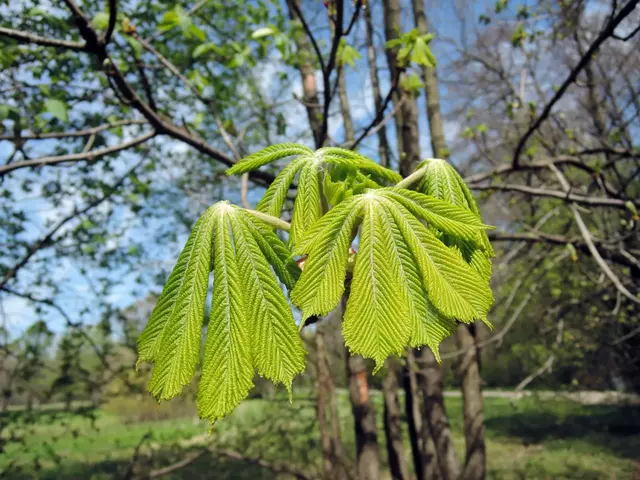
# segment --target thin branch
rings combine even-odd
[[[373,129],[378,123],[382,121],[385,111],[387,107],[391,101],[394,94],[398,86],[400,74],[402,70],[398,69],[392,83],[388,93],[380,109],[376,113],[376,115],[373,120],[365,129],[359,137],[358,137],[350,148],[355,149],[368,135],[369,131]]]
[[[172,473],[188,466],[193,463],[206,453],[208,453],[210,449],[206,448],[194,454],[186,457],[179,461],[165,467],[153,470],[149,474],[149,478],[152,479],[157,478],[168,475]]]
[[[625,296],[635,303],[640,304],[640,299],[634,295],[625,287],[617,276],[604,260],[597,249],[592,239],[591,234],[586,225],[575,203],[571,203],[569,206],[574,216],[577,225],[592,256],[605,275],[609,278],[616,288]],[[569,192],[571,187],[567,179],[556,166],[552,165],[550,167],[566,191]]]
[[[256,465],[269,470],[274,473],[290,475],[299,480],[311,480],[312,477],[307,476],[306,474],[285,464],[279,465],[272,464],[259,458],[246,456],[238,452],[227,449],[211,449],[212,452],[232,459],[237,460]]]
[[[554,106],[563,96],[566,91],[590,61],[601,45],[608,38],[613,35],[615,29],[627,16],[631,14],[640,0],[630,0],[620,11],[617,15],[610,20],[582,57],[579,62],[572,70],[568,76],[545,107],[541,114],[520,139],[516,147],[512,162],[513,167],[517,168],[519,164],[519,158],[527,142],[531,136],[549,116]]]
[[[626,209],[625,200],[605,197],[591,197],[557,191],[538,188],[515,184],[476,185],[472,184],[468,187],[473,190],[488,191],[496,191],[519,192],[534,196],[556,198],[581,204],[593,206],[612,207]]]
[[[107,29],[102,40],[103,44],[106,45],[110,42],[113,33],[115,29],[117,17],[117,0],[109,0],[109,19]]]
[[[32,256],[42,249],[46,248],[54,244],[54,237],[65,225],[79,216],[84,214],[96,207],[111,197],[124,182],[145,160],[141,160],[130,169],[113,184],[103,189],[106,193],[90,202],[82,209],[76,210],[59,221],[42,237],[33,243],[28,247],[26,252],[14,266],[8,269],[0,281],[0,289],[4,288],[7,283],[16,276],[18,271],[28,263]]]
[[[20,43],[62,48],[75,51],[86,51],[86,44],[74,41],[60,40],[44,37],[27,32],[0,27],[0,36],[12,38]]]
[[[23,168],[32,167],[41,167],[49,165],[54,165],[69,162],[85,161],[92,162],[100,157],[132,148],[141,144],[158,135],[154,130],[124,143],[96,150],[57,156],[36,158],[29,160],[2,165],[0,165],[0,178],[12,171]]]
[[[615,34],[612,35],[612,37],[618,40],[625,42],[629,40],[635,36],[639,31],[640,33],[640,25],[638,25],[633,31],[626,36],[625,37],[621,37]]]
[[[145,120],[122,120],[118,121],[107,123],[94,127],[82,130],[61,132],[32,133],[28,134],[12,135],[0,135],[0,140],[35,140],[72,137],[80,137],[98,133],[102,131],[122,126],[135,125],[143,125],[148,122]]]

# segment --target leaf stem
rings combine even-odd
[[[398,188],[406,188],[420,180],[425,175],[427,170],[427,165],[421,167],[405,178],[395,185]]]
[[[290,231],[291,225],[287,222],[276,217],[259,211],[250,209],[245,210],[265,223],[271,226],[287,232]]]

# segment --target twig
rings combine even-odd
[[[520,139],[516,147],[512,162],[513,167],[517,168],[519,164],[519,158],[528,140],[531,136],[549,116],[554,106],[562,97],[571,84],[575,81],[580,73],[586,66],[597,51],[602,43],[609,37],[613,35],[616,27],[633,11],[640,0],[630,0],[620,11],[614,18],[610,19],[606,26],[590,46],[576,66],[572,70],[568,76],[541,113],[536,120]]]
[[[32,44],[62,48],[77,51],[86,51],[86,44],[74,41],[60,40],[44,37],[30,33],[17,30],[0,27],[0,36],[3,36],[11,38],[21,43]]]
[[[142,120],[135,119],[133,120],[121,120],[103,124],[95,127],[88,128],[83,130],[59,132],[34,133],[16,136],[17,135],[0,135],[0,140],[36,140],[47,139],[85,136],[98,133],[102,131],[122,126],[135,125],[143,125],[149,122]]]
[[[592,197],[579,195],[568,192],[563,192],[544,189],[515,184],[476,185],[472,184],[468,187],[473,190],[488,191],[496,191],[519,192],[534,196],[556,198],[577,203],[594,206],[612,207],[626,209],[625,201],[621,199],[602,197]]]
[[[591,237],[591,235],[575,203],[571,203],[569,206],[573,214],[580,232],[592,256],[603,272],[620,292],[635,303],[640,304],[640,299],[634,295],[626,288],[604,260],[597,249]],[[571,186],[566,178],[558,168],[554,165],[550,165],[550,168],[555,174],[565,191],[570,191]]]
[[[110,42],[113,33],[116,25],[117,13],[117,0],[109,0],[109,19],[107,29],[102,40],[103,44],[106,45]]]
[[[156,131],[152,131],[121,144],[92,151],[84,151],[80,153],[70,154],[57,156],[36,158],[29,160],[2,165],[0,167],[0,177],[1,177],[12,171],[22,168],[33,167],[40,167],[48,165],[53,165],[68,162],[73,162],[85,160],[91,162],[102,156],[128,149],[144,143],[157,135]]]

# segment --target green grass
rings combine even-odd
[[[8,478],[81,479],[122,478],[129,467],[134,449],[145,435],[150,434],[140,448],[135,473],[172,464],[207,442],[252,456],[259,456],[273,463],[289,463],[313,475],[319,471],[319,440],[315,422],[313,400],[301,394],[290,404],[284,397],[271,401],[257,399],[244,401],[230,417],[216,424],[211,436],[207,436],[208,425],[191,416],[149,422],[127,423],[114,412],[85,410],[82,416],[51,410],[29,415],[23,412],[11,412],[1,419],[9,425],[3,435],[4,441],[11,432],[23,441],[6,443],[0,455],[0,472],[11,463]],[[585,407],[566,400],[542,400],[527,398],[516,401],[500,398],[489,398],[485,400],[486,432],[488,455],[488,478],[511,479],[555,479],[564,478],[587,479],[630,479],[640,477],[640,408]],[[270,472],[248,464],[205,455],[189,466],[166,478],[226,478],[232,479],[274,478]],[[347,398],[342,392],[339,397],[342,435],[347,453],[351,459],[355,450],[352,418]],[[464,452],[460,398],[447,398],[446,402],[459,454]],[[198,445],[185,445],[183,440],[199,437]],[[380,395],[374,395],[380,413]],[[171,402],[160,408],[171,410]],[[385,451],[381,444],[381,454],[384,463]],[[380,442],[384,441],[380,424]]]

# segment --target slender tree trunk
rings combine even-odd
[[[399,171],[401,175],[406,176],[414,171],[420,160],[418,113],[416,98],[412,94],[404,93],[405,97],[395,118],[398,137]],[[386,0],[383,2],[384,10],[385,37],[387,41],[398,38],[401,28],[400,0]],[[397,48],[387,49],[387,57],[392,77],[399,75],[400,68],[397,63]],[[394,105],[398,106],[400,95],[396,93],[393,97]]]
[[[476,480],[485,478],[486,460],[486,455],[484,437],[484,418],[482,396],[482,379],[481,381],[475,334],[475,325],[462,325],[458,328],[457,341],[459,349],[466,349],[460,360],[459,368],[462,379],[462,389],[464,401],[464,426],[466,442],[466,458],[462,476],[463,480]]]
[[[464,478],[484,478],[486,460],[484,434],[483,402],[478,357],[474,351],[473,355],[466,355],[460,373],[462,377],[462,391],[464,406],[466,452]],[[427,115],[433,152],[436,157],[447,158],[449,154],[444,134],[444,125],[440,109],[439,95],[436,68],[423,68],[423,75],[427,100]],[[431,431],[441,463],[443,454],[454,450],[451,443],[449,426],[434,427],[430,420]],[[428,26],[424,1],[420,0],[412,0],[416,25],[420,33],[427,34]],[[462,325],[456,332],[458,344],[475,344],[475,329],[471,330]],[[453,454],[446,458],[445,468],[440,464],[444,478],[457,478],[459,467],[452,470],[453,465],[458,463]],[[442,373],[435,363],[433,369],[439,369],[439,379],[431,385],[432,390],[430,395],[442,399]],[[427,407],[435,413],[439,411],[439,405]],[[425,352],[425,356],[433,357],[431,351]],[[446,414],[442,403],[442,416]]]
[[[354,417],[357,455],[356,466],[358,480],[378,480],[380,476],[380,465],[375,408],[370,399],[366,366],[363,358],[358,355],[352,355],[347,352],[346,363],[350,398]]]
[[[311,61],[306,61],[298,66],[302,78],[303,100],[306,108],[310,126],[312,131],[316,148],[321,148],[322,114],[322,108],[319,103],[315,73],[315,67]],[[315,54],[312,50],[308,37],[304,34],[298,34],[294,38],[298,51],[304,53],[304,58],[309,59],[314,58]],[[291,20],[298,20],[293,5],[299,5],[299,0],[286,0]]]
[[[383,100],[381,95],[374,44],[373,33],[373,27],[370,8],[364,8],[364,15],[366,30],[367,57],[370,74],[370,80],[372,85],[375,109],[377,113],[382,108]],[[384,126],[378,130],[378,149],[381,166],[389,167],[389,147],[386,126]]]
[[[318,322],[315,339],[316,343],[316,365],[318,380],[317,407],[317,417],[320,431],[323,462],[323,478],[330,480],[338,479],[342,480],[347,478],[345,467],[344,452],[341,440],[337,404],[334,385],[331,377],[324,339],[324,326]]]
[[[424,416],[428,424],[435,446],[442,480],[456,480],[460,477],[461,469],[453,442],[451,429],[444,405],[443,388],[443,372],[441,367],[437,362],[432,352],[427,348],[422,348],[418,364],[422,367],[418,376],[418,383],[424,395]]]
[[[388,372],[383,380],[384,412],[384,426],[389,467],[393,479],[400,480],[409,480],[410,478],[405,454],[401,422],[401,413],[398,398],[398,383],[397,379],[398,367],[397,360],[390,357],[387,361]]]
[[[331,479],[333,475],[333,457],[331,437],[329,430],[329,425],[326,408],[327,404],[327,399],[329,395],[327,378],[329,374],[326,368],[325,357],[324,332],[320,325],[318,325],[315,336],[316,356],[316,366],[318,382],[317,389],[317,408],[316,413],[320,434],[323,464],[323,478],[327,480]]]
[[[421,413],[421,405],[418,393],[417,381],[415,373],[415,361],[412,349],[408,348],[406,351],[406,363],[403,369],[403,387],[405,394],[405,409],[407,420],[409,437],[415,473],[418,480],[424,480],[422,475],[424,468],[422,453],[423,448],[421,434],[423,420]]]
[[[446,144],[444,132],[444,124],[440,109],[439,93],[436,68],[422,67],[423,82],[424,82],[426,94],[427,116],[429,123],[431,144],[434,157],[441,158],[448,158],[449,154]],[[424,0],[412,0],[416,26],[421,34],[426,34],[428,31],[428,25],[425,10],[425,4]]]
[[[350,107],[345,82],[344,69],[340,67],[338,69],[338,93],[343,121],[346,144],[354,141],[354,130],[352,118],[350,111]]]
[[[415,355],[413,349],[407,349],[407,355],[403,381],[405,396],[405,411],[406,411],[410,442],[415,473],[418,480],[432,480],[438,478],[439,472],[434,444],[431,438],[428,423],[423,417],[420,393],[416,373],[416,369]]]

